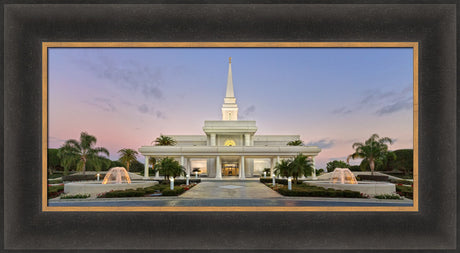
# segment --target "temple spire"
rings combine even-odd
[[[232,77],[231,61],[231,57],[229,57],[229,62],[228,77],[227,84],[226,97],[229,98],[233,98],[234,96],[233,82]]]
[[[232,76],[231,61],[231,57],[229,57],[229,64],[228,75],[227,84],[226,95],[224,99],[224,103],[222,107],[222,120],[238,120],[238,108],[236,102],[236,98],[234,97],[234,93]]]

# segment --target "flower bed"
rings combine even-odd
[[[48,199],[57,197],[63,193],[64,189],[64,184],[59,184],[57,185],[48,185]]]
[[[274,187],[270,184],[265,184],[282,195],[287,196],[293,196],[316,197],[333,197],[356,198],[366,198],[370,197],[357,191],[343,190],[337,190],[330,188],[327,189],[325,188],[304,184],[296,185],[292,184],[292,190],[288,190],[287,185],[277,184]]]
[[[401,196],[403,196],[410,199],[413,199],[413,186],[411,185],[409,186],[401,184],[397,184],[396,187],[396,192]]]
[[[60,197],[60,199],[85,199],[90,197],[90,195],[88,194],[78,194],[74,195],[65,195]]]
[[[195,183],[188,185],[188,186],[184,184],[174,187],[174,190],[171,190],[169,185],[165,184],[157,184],[157,185],[145,188],[132,189],[124,190],[112,191],[104,193],[98,194],[96,198],[108,198],[131,197],[151,197],[153,193],[156,196],[177,196],[183,193],[196,185]]]
[[[395,199],[399,200],[403,199],[398,195],[390,194],[382,194],[380,195],[375,195],[374,197],[378,199]]]

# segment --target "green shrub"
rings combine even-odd
[[[396,160],[390,160],[388,163],[387,169],[390,170],[397,170],[402,172],[406,175],[412,175],[413,173],[413,149],[401,149],[393,151],[396,156]]]
[[[175,187],[177,185],[187,184],[186,183],[186,179],[175,179],[174,182]],[[190,178],[189,181],[190,184],[195,183],[200,183],[201,181],[201,179],[195,179]],[[159,181],[159,184],[170,185],[170,180],[156,180]]]
[[[349,166],[350,171],[362,171],[360,166],[358,165],[353,165]]]
[[[332,172],[337,168],[349,168],[349,166],[346,162],[339,160],[334,160],[327,163],[326,168],[328,172]]]
[[[63,180],[61,179],[48,179],[48,184],[58,184],[63,183]]]
[[[125,190],[111,191],[106,193],[102,196],[100,197],[108,198],[112,198],[131,197],[141,197],[145,195],[146,194],[144,190],[140,189],[135,189],[137,190],[131,189],[127,189],[129,190]]]
[[[131,189],[123,190],[112,191],[100,194],[98,194],[97,198],[110,198],[133,197],[142,197],[148,194],[152,194],[156,192],[161,192],[163,196],[178,196],[186,191],[186,186],[174,186],[174,190],[170,190],[169,185],[165,184],[159,184],[144,188]],[[192,185],[188,187],[194,187]]]
[[[64,185],[57,185],[53,186],[48,186],[48,193],[47,195],[48,199],[57,197],[61,194],[63,193],[64,189]]]
[[[162,191],[162,195],[165,196],[177,196],[185,192],[185,189],[181,187],[174,187],[173,191],[168,188],[169,189],[165,189]]]
[[[292,187],[292,190],[288,190],[287,186],[281,185],[277,185],[274,190],[285,196],[294,196],[315,197],[334,197],[357,198],[361,198],[366,197],[359,192],[347,190],[341,191],[343,190],[337,190],[330,188],[326,189],[321,187],[303,184],[304,185],[296,185]],[[270,184],[265,184],[271,188],[272,188]]]
[[[90,197],[90,195],[88,194],[78,194],[74,195],[66,195],[59,197],[62,199],[85,199]]]
[[[379,195],[375,195],[374,197],[378,199],[400,199],[402,198],[398,195],[390,194],[383,194]]]
[[[410,199],[413,199],[413,187],[409,186],[401,185],[396,185],[396,189],[397,193],[401,196],[403,196]]]
[[[288,180],[286,179],[280,179],[276,178],[275,181],[276,184],[288,185]],[[272,178],[260,178],[259,180],[260,182],[265,184],[268,183],[272,183]],[[298,179],[297,184],[304,184],[302,183],[306,180],[299,180]],[[295,184],[293,180],[292,182],[293,186]]]
[[[64,189],[64,185],[56,185],[54,186],[48,186],[48,192],[54,192],[63,191]]]

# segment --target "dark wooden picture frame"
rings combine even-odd
[[[163,5],[107,4],[101,5],[79,4],[10,4],[4,5],[4,103],[3,189],[4,223],[3,249],[59,250],[70,249],[130,250],[153,249],[210,250],[239,249],[273,251],[279,250],[352,249],[452,249],[456,247],[456,207],[457,201],[456,142],[456,69],[456,4],[419,5],[409,4],[319,4],[257,4],[243,5],[233,4]],[[41,191],[42,140],[41,45],[45,41],[120,42],[128,41],[177,42],[329,42],[419,42],[419,211],[413,212],[206,212],[42,212]]]

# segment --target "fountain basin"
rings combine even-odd
[[[150,181],[142,182],[144,181],[137,182],[135,181],[128,184],[127,183],[113,184],[103,184],[99,181],[88,181],[84,182],[80,182],[66,183],[64,186],[64,194],[95,194],[112,191],[113,190],[124,190],[131,189],[144,188],[156,185],[159,181]]]
[[[384,194],[396,194],[396,188],[394,184],[390,183],[383,182],[365,181],[360,181],[356,184],[340,184],[334,183],[327,181],[307,181],[303,183],[315,186],[326,188],[330,188],[338,190],[346,190],[357,191],[367,195],[372,196]]]

